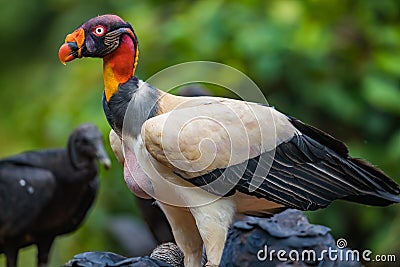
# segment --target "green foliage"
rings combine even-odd
[[[270,103],[282,111],[320,128],[345,141],[349,145],[352,156],[367,158],[400,183],[400,64],[400,2],[394,0],[310,1],[281,0],[265,1],[224,1],[220,0],[190,1],[113,1],[18,0],[4,3],[0,12],[0,55],[2,59],[0,78],[0,121],[2,128],[0,135],[0,156],[4,157],[25,150],[65,145],[68,135],[75,126],[83,122],[95,122],[107,138],[109,129],[101,108],[101,92],[102,88],[101,61],[97,59],[71,62],[66,68],[58,62],[57,52],[66,35],[81,23],[98,14],[115,13],[132,23],[139,37],[140,47],[140,60],[136,75],[144,80],[165,67],[192,60],[209,60],[227,64],[240,70],[253,79],[263,91]],[[339,202],[324,210],[308,214],[312,222],[324,224],[332,228],[334,236],[347,238],[349,246],[387,253],[399,253],[400,214],[398,207],[373,208]],[[136,213],[134,199],[123,183],[121,168],[115,160],[112,171],[101,171],[101,191],[95,206],[81,229],[72,235],[58,239],[51,260],[51,266],[58,266],[79,252],[90,250],[116,250],[106,231],[107,218],[118,213]],[[22,266],[34,266],[31,259],[32,249],[28,249],[21,257]]]

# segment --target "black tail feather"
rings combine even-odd
[[[366,178],[364,180],[369,182],[371,186],[371,191],[367,194],[363,194],[353,195],[343,198],[344,199],[350,201],[359,203],[364,204],[376,206],[386,206],[395,203],[400,203],[400,190],[399,185],[392,180],[382,171],[378,168],[373,166],[368,162],[361,159],[349,158],[348,162],[354,171],[356,171],[356,175],[357,174],[361,175]]]
[[[348,153],[348,150],[345,144],[320,130],[306,124],[294,118],[289,118],[293,125],[305,135],[302,139],[313,146],[315,142],[316,142],[326,147],[325,151],[334,161],[330,160],[326,162],[329,168],[335,169],[339,168],[346,174],[344,179],[361,190],[354,194],[350,194],[340,198],[350,201],[369,205],[384,206],[400,202],[400,190],[399,185],[387,176],[383,171],[364,160],[356,158],[351,158]]]

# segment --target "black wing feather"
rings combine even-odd
[[[197,186],[201,186],[209,192],[226,196],[233,194],[235,190],[251,195],[271,200],[289,207],[304,210],[313,210],[325,207],[337,198],[365,204],[383,206],[400,201],[400,190],[398,185],[377,168],[362,160],[351,158],[348,154],[348,149],[343,143],[329,135],[296,119],[287,117],[299,132],[295,134],[293,138],[277,146],[275,153],[267,152],[242,163],[222,169],[215,170],[207,174],[187,180]],[[256,176],[255,171],[256,167],[265,169],[265,177]],[[215,182],[216,178],[221,181],[218,185],[225,190],[215,190]],[[262,159],[273,156],[272,165],[266,166],[269,162]],[[223,194],[230,187],[235,188],[227,194]],[[257,187],[251,186],[255,183]],[[210,182],[214,182],[211,187]]]
[[[2,162],[1,161],[0,166],[0,239],[6,235],[12,236],[24,229],[33,222],[53,195],[55,186],[55,179],[52,173],[48,170],[26,166],[18,166]]]

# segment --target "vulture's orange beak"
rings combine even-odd
[[[81,50],[83,45],[85,41],[85,33],[83,28],[79,28],[72,33],[66,36],[65,43],[60,47],[58,55],[61,62],[65,65],[65,63],[73,60],[76,58],[81,58],[82,56],[82,52]]]

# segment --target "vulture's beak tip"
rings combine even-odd
[[[83,28],[79,28],[72,33],[67,35],[65,39],[65,43],[61,46],[58,53],[59,59],[62,64],[66,65],[66,62],[72,61],[76,58],[81,58],[82,56],[82,47],[84,46],[85,38],[85,33]]]
[[[76,47],[76,43],[64,43],[60,48],[58,54],[59,59],[62,64],[65,65],[66,65],[66,61],[67,62],[74,60],[76,57],[73,55],[77,52],[72,49],[72,48]]]

